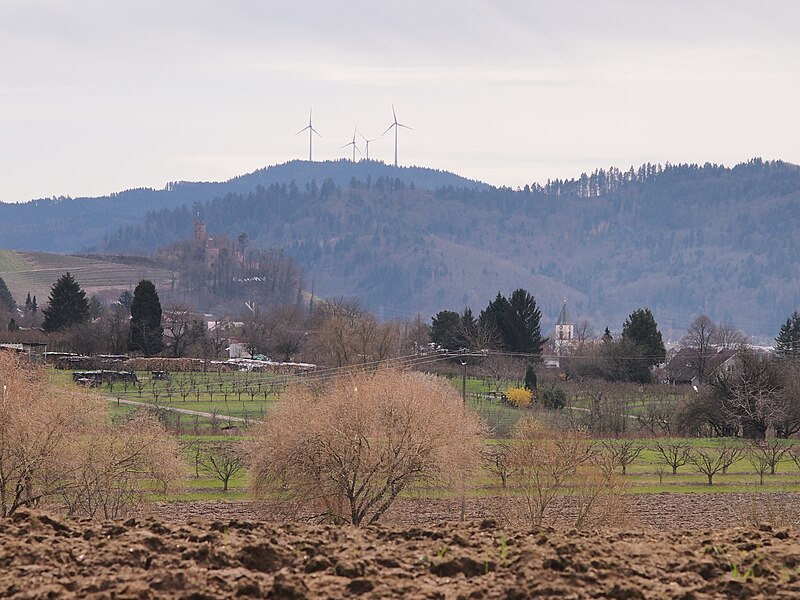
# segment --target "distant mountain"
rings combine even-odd
[[[792,311],[800,307],[800,166],[756,159],[730,168],[717,165],[647,165],[625,171],[614,168],[517,190],[493,188],[447,173],[417,168],[399,169],[375,162],[286,163],[221,183],[175,183],[162,190],[134,190],[99,199],[40,201],[19,205],[0,205],[0,247],[74,252],[89,247],[105,253],[147,253],[176,240],[191,237],[195,211],[206,222],[209,235],[224,234],[233,239],[246,232],[251,248],[283,248],[304,266],[306,287],[323,296],[359,296],[384,318],[409,317],[419,311],[426,318],[442,309],[460,310],[468,304],[477,312],[497,293],[524,287],[535,295],[543,311],[543,324],[553,324],[565,297],[576,320],[590,318],[596,330],[619,330],[628,313],[649,305],[666,336],[676,339],[699,312],[770,339]]]
[[[435,189],[442,186],[485,188],[486,184],[472,181],[451,173],[420,167],[395,167],[373,160],[356,162],[341,160],[321,162],[295,161],[265,168],[222,182],[171,182],[162,190],[143,188],[129,190],[97,198],[72,198],[64,197],[34,200],[16,204],[0,203],[0,248],[22,250],[61,252],[76,252],[90,249],[102,241],[106,235],[121,227],[141,222],[149,212],[185,206],[191,210],[192,205],[230,194],[246,194],[261,186],[295,183],[302,190],[314,180],[320,186],[325,179],[330,179],[338,185],[345,185],[354,177],[365,180],[384,178],[398,179],[408,186],[412,184],[419,189]]]
[[[650,306],[666,335],[677,339],[694,316],[705,312],[715,320],[729,322],[751,333],[772,337],[800,300],[800,167],[756,159],[732,168],[715,165],[644,165],[637,170],[599,170],[568,181],[553,181],[519,190],[445,184],[433,190],[392,177],[344,177],[303,186],[279,183],[198,203],[195,207],[206,222],[209,234],[225,234],[233,239],[245,231],[254,247],[283,247],[303,265],[318,294],[359,296],[384,317],[410,316],[419,311],[426,317],[442,309],[482,308],[497,293],[524,287],[536,296],[544,312],[544,323],[554,322],[565,297],[575,318],[590,318],[599,333],[607,326],[618,331],[627,314],[642,306]],[[107,252],[141,252],[191,235],[193,215],[188,206],[150,212],[142,223],[117,230],[100,245]]]

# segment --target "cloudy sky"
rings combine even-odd
[[[307,124],[310,106],[321,138],[315,139],[314,160],[344,158],[355,126],[368,137],[377,137],[391,124],[393,102],[399,121],[415,129],[400,131],[399,163],[444,169],[497,185],[520,186],[613,165],[623,167],[644,162],[720,162],[728,165],[757,156],[800,163],[800,34],[800,3],[793,1],[491,0],[314,1],[216,0],[0,0],[0,201],[17,201],[57,195],[98,195],[134,187],[161,187],[174,180],[223,180],[271,164],[308,156],[308,138],[294,134]],[[370,158],[393,160],[392,136],[370,143]]]

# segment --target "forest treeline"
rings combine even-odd
[[[297,260],[322,295],[359,295],[371,307],[390,316],[433,313],[444,305],[456,309],[487,302],[498,289],[524,284],[540,297],[544,324],[554,320],[565,296],[576,315],[602,324],[620,321],[632,306],[646,304],[661,314],[666,329],[683,329],[695,313],[713,313],[753,334],[770,333],[772,324],[796,307],[799,289],[800,247],[793,241],[800,217],[795,209],[800,193],[800,167],[757,159],[730,168],[714,164],[645,165],[627,170],[609,168],[568,180],[554,180],[517,189],[444,185],[431,190],[399,177],[352,177],[345,185],[328,178],[259,186],[254,190],[149,213],[142,223],[118,229],[101,243],[102,251],[141,253],[190,236],[194,218],[199,215],[210,231],[234,237],[246,232],[254,247],[282,249]]]

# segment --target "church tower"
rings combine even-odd
[[[556,324],[554,341],[557,354],[561,355],[563,348],[568,347],[572,343],[574,331],[574,326],[569,317],[567,309],[567,303],[565,298]]]

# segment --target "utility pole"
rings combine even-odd
[[[462,358],[461,363],[463,367],[462,382],[462,401],[466,406],[466,384],[467,364],[466,360]]]

